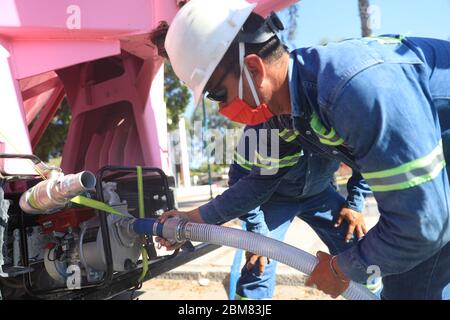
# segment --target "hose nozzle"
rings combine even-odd
[[[95,189],[96,180],[95,176],[89,171],[85,171],[75,174],[63,175],[63,173],[53,174],[50,178],[39,183],[25,192],[21,197],[19,203],[20,206],[23,211],[32,214],[48,214],[58,210],[66,206],[70,199],[87,191]]]

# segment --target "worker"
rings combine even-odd
[[[192,0],[180,10],[170,25],[165,41],[165,48],[177,76],[193,91],[195,103],[205,95],[219,103],[219,112],[234,121],[255,124],[264,122],[273,117],[289,114],[298,133],[297,138],[305,149],[327,155],[345,163],[363,176],[373,192],[381,215],[379,221],[355,246],[337,255],[317,252],[318,263],[306,283],[336,298],[348,288],[350,279],[363,284],[374,272],[383,277],[382,299],[450,299],[450,217],[449,213],[450,189],[444,156],[449,155],[450,137],[449,111],[450,83],[450,43],[442,40],[412,37],[390,36],[349,40],[334,44],[297,49],[288,54],[276,33],[284,28],[275,14],[264,19],[253,12],[255,5],[242,0]],[[260,188],[250,188],[243,194],[235,194],[232,187],[221,196],[232,202],[254,198],[249,205],[254,209],[264,197]],[[212,205],[182,215],[192,221],[207,222],[212,213],[222,210]],[[180,213],[168,212],[163,215],[162,221]],[[257,182],[264,186],[264,178]]]
[[[295,160],[286,162],[287,168],[291,168],[281,181],[269,200],[240,218],[245,224],[246,230],[252,232],[264,235],[282,241],[292,221],[296,216],[303,220],[312,228],[327,247],[330,253],[334,255],[344,251],[356,243],[357,239],[361,239],[367,231],[362,212],[364,208],[364,197],[371,192],[359,173],[354,173],[348,183],[348,196],[345,200],[336,190],[332,183],[334,173],[341,164],[336,160],[324,158],[302,150],[301,146],[295,138],[295,130],[278,131],[280,148],[292,150],[290,155],[284,158]],[[241,271],[241,275],[237,282],[236,295],[237,299],[269,299],[273,297],[276,279],[276,262],[249,252],[245,252],[246,262]],[[259,143],[268,140],[263,138],[275,124],[270,119],[267,123],[254,126],[246,126],[236,149],[234,159],[229,170],[229,186],[233,187],[239,180],[251,174],[251,167],[263,165],[255,159],[263,157],[258,151]],[[379,278],[368,286],[377,293],[379,286]],[[224,207],[228,204],[220,204],[220,197],[214,205],[218,207]],[[289,120],[290,116],[284,116],[285,120]]]

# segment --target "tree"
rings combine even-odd
[[[299,16],[298,15],[298,6],[297,4],[293,4],[295,5],[291,5],[288,9],[289,19],[288,39],[290,41],[292,41],[294,38],[298,26],[297,21]]]
[[[34,151],[34,154],[38,156],[42,161],[47,162],[53,158],[56,158],[61,156],[66,139],[71,118],[70,108],[66,99],[64,99],[61,104],[57,112],[45,131]]]
[[[361,22],[361,27],[362,37],[368,37],[372,35],[372,31],[370,27],[369,21],[370,17],[368,10],[369,8],[369,0],[358,0],[359,14]]]
[[[299,10],[298,8],[298,4],[293,4],[283,11],[283,14],[287,14],[287,21],[285,24],[285,29],[281,34],[281,39],[283,43],[293,45],[294,47],[293,42],[295,38],[295,34],[297,31],[298,25],[297,20],[298,22],[298,14]]]
[[[178,125],[180,115],[184,113],[186,108],[189,103],[190,99],[190,94],[188,90],[181,82],[176,76],[170,63],[166,63],[164,67],[164,97],[167,109],[168,125],[169,131],[176,129]]]

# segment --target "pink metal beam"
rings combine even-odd
[[[56,75],[55,76],[55,77],[49,79],[43,82],[39,83],[39,84],[28,89],[24,91],[22,91],[22,97],[23,101],[25,101],[31,98],[49,90],[55,88],[59,83],[60,85],[60,81]]]
[[[28,127],[35,119],[39,114],[46,103],[50,98],[54,92],[54,88],[34,97],[24,102],[24,107],[26,115],[26,123]]]
[[[152,16],[154,9],[153,2],[172,2],[172,0],[159,0],[155,1],[147,0],[134,0],[130,1],[118,0],[38,0],[0,0],[0,33],[14,38],[41,39],[44,33],[46,38],[59,39],[108,38],[117,38],[126,34],[148,33],[154,28]],[[167,5],[162,7],[166,9]]]
[[[13,58],[15,67],[15,75],[16,79],[22,79],[52,70],[56,70],[64,67],[115,55],[120,54],[120,42],[116,40],[115,41],[93,40],[34,40],[18,40],[12,41],[12,45],[14,54]]]

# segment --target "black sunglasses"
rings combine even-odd
[[[206,89],[205,92],[207,93],[206,96],[208,99],[218,103],[222,103],[227,101],[227,93],[228,93],[226,88],[220,88],[221,85],[226,76],[227,76],[228,72],[225,72],[221,77],[214,88],[209,90],[210,89]]]

